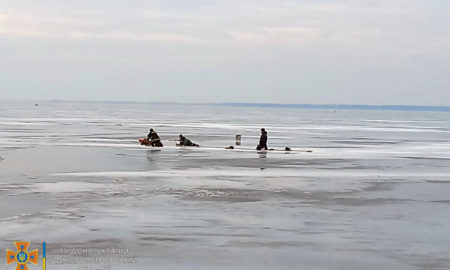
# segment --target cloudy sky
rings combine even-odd
[[[444,0],[164,0],[0,0],[0,99],[42,99],[144,101],[211,102],[268,102],[273,103],[450,105],[450,0]]]

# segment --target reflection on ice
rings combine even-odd
[[[327,171],[321,170],[323,171],[301,170],[303,171],[277,169],[263,170],[223,170],[193,169],[188,170],[176,171],[177,170],[167,171],[114,171],[92,172],[64,173],[53,174],[50,176],[93,177],[124,177],[128,178],[151,177],[230,177],[271,177],[275,178],[290,177],[294,177],[299,179],[300,181],[302,177],[312,178],[316,177],[353,178],[370,177],[375,179],[381,176],[379,171],[370,171],[366,170],[363,172],[348,170],[341,170],[337,171],[333,170]],[[422,172],[388,172],[386,173],[382,173],[383,178],[405,178],[409,179],[444,178],[449,178],[450,182],[450,172],[446,173]]]

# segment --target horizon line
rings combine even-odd
[[[35,102],[66,103],[96,103],[119,104],[149,104],[172,105],[183,105],[214,106],[246,107],[284,108],[322,109],[338,109],[361,110],[384,110],[407,111],[435,111],[450,112],[450,106],[426,105],[379,105],[357,104],[323,104],[301,103],[287,103],[243,102],[175,102],[153,101],[137,101],[91,100],[62,100],[58,99],[44,100],[23,100],[13,99],[12,101],[27,102],[27,101],[39,104]],[[1,101],[8,101],[6,100],[0,100]]]

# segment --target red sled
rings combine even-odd
[[[144,145],[149,146],[150,144],[148,139],[146,138],[139,138],[139,141],[141,145]]]

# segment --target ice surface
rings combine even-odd
[[[49,257],[59,257],[62,248],[88,247],[93,248],[124,247],[140,258],[137,264],[112,264],[112,269],[443,269],[449,268],[450,232],[450,126],[447,113],[429,112],[389,112],[377,111],[238,108],[214,106],[134,104],[72,103],[49,102],[40,104],[10,103],[0,105],[0,247],[11,248],[11,242],[20,239],[34,243],[47,242]],[[137,138],[146,136],[150,126],[158,131],[165,145],[161,150],[138,145]],[[269,131],[269,147],[276,151],[255,152],[261,126]],[[180,132],[200,144],[199,148],[175,147],[175,141]],[[49,269],[80,269],[77,265],[50,262]],[[236,134],[242,134],[242,145],[231,151],[224,148],[233,144]],[[287,146],[294,151],[282,151]]]

